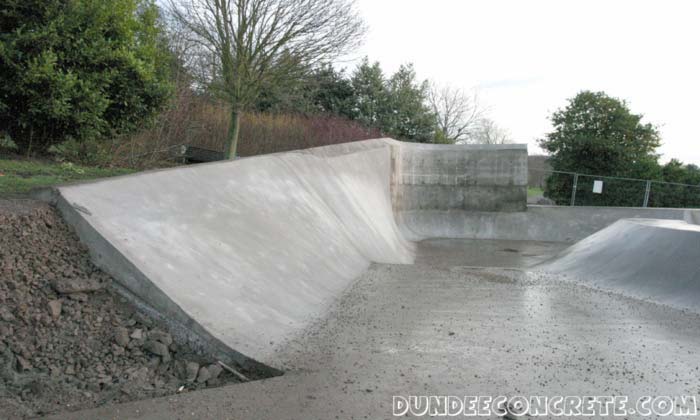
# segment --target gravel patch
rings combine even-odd
[[[112,288],[112,278],[92,264],[85,248],[52,207],[33,200],[0,200],[0,412],[3,418],[22,418],[89,408],[108,403],[114,403],[161,396],[239,381],[229,371],[221,368],[213,358],[175,340],[164,324],[142,313]]]

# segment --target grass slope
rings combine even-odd
[[[59,163],[46,161],[23,159],[6,159],[0,158],[0,195],[9,196],[27,193],[34,188],[44,187],[69,182],[121,175],[135,172],[131,169],[86,167],[67,163]]]

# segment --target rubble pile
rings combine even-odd
[[[4,418],[18,418],[87,408],[110,402],[118,402],[158,396],[237,381],[236,377],[210,358],[176,342],[163,324],[143,314],[112,289],[112,279],[92,264],[86,250],[52,207],[32,200],[0,200],[0,410]]]

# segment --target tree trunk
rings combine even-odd
[[[224,149],[224,153],[225,159],[234,159],[236,155],[238,139],[239,135],[240,127],[240,113],[237,109],[232,109],[230,117],[230,122],[225,145]]]

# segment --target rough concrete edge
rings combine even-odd
[[[377,144],[373,147],[383,147],[387,142],[408,143],[388,138],[377,138],[340,143],[271,153],[242,157],[237,157],[234,159],[200,163],[194,164],[187,164],[143,170],[121,175],[109,176],[98,178],[69,181],[56,184],[46,187],[37,187],[20,196],[26,196],[47,202],[49,202],[49,197],[52,193],[51,190],[56,190],[62,187],[68,187],[80,185],[99,183],[100,182],[148,174],[171,171],[195,166],[199,167],[231,164],[233,162],[255,158],[266,157],[290,153],[301,153],[314,154],[323,153],[324,150],[333,150],[334,147],[341,146],[345,147],[338,154],[352,153],[369,147],[367,145]]]
[[[198,166],[221,165],[230,163],[234,161],[242,160],[265,156],[270,156],[288,153],[295,153],[322,154],[326,151],[330,151],[342,146],[338,154],[350,153],[361,150],[369,145],[376,144],[375,148],[384,145],[394,146],[404,144],[415,148],[453,150],[487,150],[522,149],[527,151],[527,144],[502,144],[498,145],[478,144],[463,145],[459,144],[441,144],[419,143],[402,141],[387,137],[378,137],[370,139],[351,141],[308,148],[303,148],[251,156],[241,157],[231,160],[225,160],[195,164]],[[192,165],[177,165],[169,167],[151,169],[120,175],[91,179],[64,182],[48,187],[40,187],[30,190],[26,196],[49,202],[41,197],[46,197],[47,190],[52,190],[62,187],[96,183],[108,180],[135,176],[143,174],[163,172],[180,169]]]
[[[527,151],[527,144],[523,143],[503,144],[441,144],[427,143],[405,142],[400,141],[389,138],[384,138],[384,140],[391,140],[400,143],[409,144],[413,147],[420,149],[451,150],[480,150],[485,151],[494,150],[523,150]]]
[[[566,205],[553,205],[531,204],[526,204],[530,208],[548,208],[571,209],[616,209],[650,211],[680,211],[691,212],[696,214],[700,214],[700,208],[691,208],[669,207],[641,207],[627,206],[629,207],[621,206],[590,206],[578,205],[574,206]]]
[[[182,342],[186,342],[224,362],[237,364],[246,370],[258,373],[264,376],[277,376],[284,373],[280,370],[257,361],[231,348],[215,337],[188,315],[101,235],[95,229],[75,208],[62,197],[58,189],[46,189],[37,192],[34,197],[53,205],[60,213],[67,224],[71,226],[88,249],[92,262],[115,279],[117,283],[117,291],[139,308],[165,322],[173,336]]]

